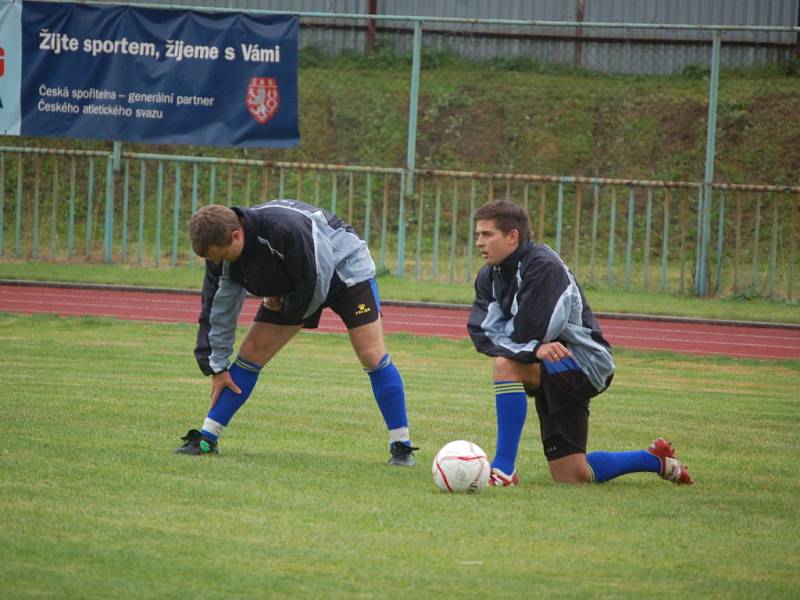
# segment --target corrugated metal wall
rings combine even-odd
[[[798,0],[669,0],[584,0],[584,20],[599,22],[627,22],[631,23],[784,26],[797,25]],[[487,2],[483,0],[377,0],[379,14],[396,15],[451,17],[463,18],[574,21],[577,14],[578,0],[503,0],[499,2]],[[170,2],[157,2],[153,0],[137,0],[146,3],[153,3],[223,7],[237,9],[281,10],[303,12],[368,13],[369,0],[176,0]]]
[[[584,28],[580,51],[580,66],[606,72],[640,74],[665,74],[679,72],[689,64],[710,64],[710,32],[660,29]],[[798,22],[799,0],[589,0],[583,0],[585,22],[768,26],[795,26]],[[426,22],[424,44],[432,48],[446,49],[474,59],[525,56],[547,63],[574,64],[576,59],[575,29],[556,27],[524,27],[505,25],[468,25]],[[479,0],[378,0],[378,14],[396,15],[576,22],[580,0],[504,0],[498,3]],[[798,40],[797,34],[776,32],[730,32],[723,35],[722,67],[760,66],[793,57]],[[170,4],[185,6],[336,13],[367,13],[370,0],[174,0]],[[328,52],[338,52],[346,49],[361,50],[366,46],[365,23],[346,19],[303,19],[302,47],[318,46]],[[411,22],[379,21],[378,40],[398,51],[411,51]],[[145,3],[165,4],[154,0],[138,0]]]

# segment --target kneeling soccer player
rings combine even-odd
[[[317,328],[323,307],[329,307],[338,314],[347,327],[352,346],[370,380],[374,396],[389,431],[390,464],[409,466],[415,463],[409,433],[403,382],[385,347],[375,275],[375,266],[366,244],[350,226],[328,211],[295,200],[275,200],[250,208],[234,208],[212,205],[201,208],[191,218],[189,227],[192,246],[195,252],[207,260],[195,356],[203,373],[212,376],[211,407],[200,430],[190,429],[176,453],[198,455],[218,452],[218,439],[233,416],[249,397],[263,368],[301,328]],[[234,361],[230,362],[238,319],[247,292],[264,299]]]
[[[590,399],[605,390],[611,382],[615,368],[610,348],[574,276],[558,255],[548,246],[531,242],[529,218],[526,211],[508,200],[486,203],[475,212],[476,243],[485,262],[475,281],[475,300],[469,316],[468,331],[477,350],[494,358],[493,370],[497,419],[497,446],[490,477],[490,486],[515,486],[519,481],[515,464],[521,434],[526,418],[528,394],[535,398],[545,456],[553,479],[565,483],[603,482],[631,472],[653,472],[677,484],[693,484],[687,468],[678,460],[670,443],[662,438],[656,440],[645,450],[622,452],[586,452]]]

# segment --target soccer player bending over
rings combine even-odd
[[[263,368],[301,328],[317,328],[323,307],[330,307],[346,325],[352,346],[371,382],[373,393],[389,431],[391,464],[409,466],[414,464],[406,410],[403,381],[385,348],[374,264],[365,241],[359,238],[355,231],[332,213],[299,201],[275,200],[250,208],[231,208],[215,205],[203,207],[191,217],[189,228],[192,247],[197,254],[207,260],[195,355],[203,374],[212,376],[211,407],[200,430],[192,429],[182,438],[185,442],[175,453],[195,455],[218,452],[218,439],[233,416],[249,397]],[[235,340],[235,331],[246,292],[264,298],[234,361],[230,361]]]
[[[573,275],[558,255],[548,246],[531,242],[529,218],[525,210],[506,200],[486,203],[475,212],[476,243],[486,264],[478,273],[475,283],[475,300],[468,319],[468,331],[477,350],[492,357],[497,419],[497,446],[491,469],[490,486],[513,486],[519,483],[515,462],[527,411],[527,396],[534,396],[544,451],[553,480],[567,483],[603,482],[631,472],[653,472],[677,484],[692,484],[687,468],[678,460],[670,443],[659,437],[648,449],[624,452],[597,451],[586,454],[590,399],[608,388],[615,370],[610,347]]]

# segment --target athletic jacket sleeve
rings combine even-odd
[[[490,268],[484,268],[478,275],[476,279],[476,298],[470,313],[468,321],[468,329],[474,345],[478,351],[489,356],[510,358],[525,363],[530,363],[536,361],[534,352],[537,342],[521,343],[514,338],[514,318],[506,315],[501,308],[501,304],[495,296],[498,292],[494,287]]]
[[[487,318],[490,304],[495,300],[492,295],[491,274],[486,267],[479,271],[475,281],[475,298],[468,317],[467,328],[474,345],[478,351],[491,356],[498,356],[502,354],[495,354],[495,345],[489,337],[488,332],[484,328],[484,323]]]
[[[195,357],[202,372],[206,375],[222,372],[228,368],[235,340],[236,327],[246,293],[244,289],[229,278],[227,262],[220,266],[210,261],[206,261],[206,271],[202,294],[202,309],[198,320],[199,326],[195,350]]]
[[[269,241],[273,253],[279,256],[285,269],[294,282],[293,289],[282,296],[281,314],[289,320],[298,322],[310,316],[322,305],[328,293],[333,272],[333,254],[330,240],[320,232],[316,221],[298,212],[287,209],[286,213],[280,221],[280,226],[276,227]]]

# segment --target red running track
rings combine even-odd
[[[614,346],[648,350],[666,350],[684,354],[713,355],[767,359],[800,359],[800,327],[761,326],[757,324],[721,324],[688,320],[660,320],[601,315],[599,319],[605,335]],[[200,306],[200,294],[160,291],[134,291],[96,287],[88,288],[61,286],[0,284],[0,311],[25,314],[52,313],[64,316],[103,316],[124,319],[171,323],[196,321]],[[401,332],[454,339],[467,338],[466,327],[467,308],[447,308],[388,303],[383,305],[384,329],[388,332]],[[344,327],[333,312],[325,310],[318,330],[325,332],[345,332]],[[247,298],[242,316],[242,323],[248,323],[259,306],[259,299]]]

